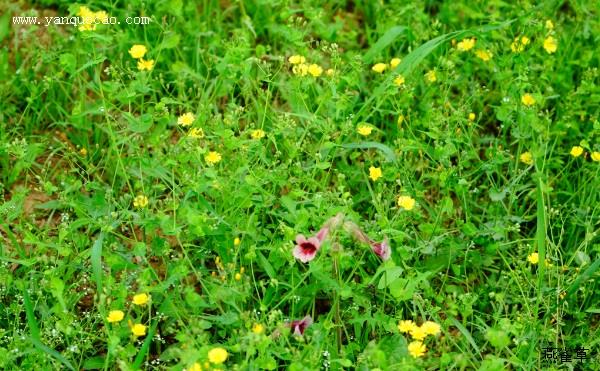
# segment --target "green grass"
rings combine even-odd
[[[62,0],[0,3],[0,368],[9,370],[46,369],[153,370],[213,369],[234,370],[413,370],[598,369],[600,298],[597,281],[600,267],[600,84],[599,61],[600,7],[592,1],[501,2],[365,1],[103,1],[75,4]],[[105,12],[122,23],[84,31],[69,25],[17,25],[13,16],[76,16],[82,7]],[[313,236],[329,221],[329,232],[312,261],[304,263],[293,256],[297,235]],[[404,320],[437,322],[441,331],[422,340],[427,352],[414,358],[415,334],[401,332],[398,325]],[[148,48],[143,60],[154,60],[153,69],[142,71],[128,51],[137,43]],[[546,347],[567,349],[572,361],[543,362]],[[392,257],[383,261],[369,246],[388,238]],[[307,316],[314,321],[299,337],[290,324]],[[127,25],[125,18],[144,15],[153,18],[149,25]],[[177,120],[187,111],[195,116],[191,126],[180,125]],[[151,297],[146,305],[134,305],[132,296],[143,293]],[[510,46],[524,36],[530,40],[516,53]],[[304,56],[306,67],[291,64],[289,56]],[[587,348],[587,361],[576,360],[577,347]],[[124,319],[110,323],[109,313],[122,310]],[[134,323],[146,326],[144,336],[131,333]],[[371,70],[376,63],[388,64],[383,74]],[[557,40],[556,52],[548,52],[549,36]],[[476,39],[473,49],[460,51],[470,37]],[[228,352],[226,361],[217,360],[219,347]],[[364,124],[373,129],[367,136],[357,132]],[[381,168],[381,177],[372,176],[371,168]],[[401,87],[393,83],[400,74],[405,80]],[[394,57],[402,60],[394,69],[389,64]]]

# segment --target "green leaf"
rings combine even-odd
[[[65,53],[60,56],[59,61],[60,64],[63,69],[67,72],[71,74],[74,72],[76,67],[77,63],[76,59],[74,55],[70,53]]]
[[[86,359],[83,363],[82,369],[86,370],[90,370],[103,369],[106,361],[105,357],[97,356],[99,357],[94,357]]]
[[[160,45],[159,44],[159,49],[169,49],[174,48],[179,44],[180,40],[180,35],[174,32],[167,32],[165,36]]]
[[[400,35],[408,29],[404,26],[394,26],[387,30],[383,36],[377,40],[377,42],[367,51],[363,57],[363,61],[366,63],[371,63],[376,56],[385,48],[389,45]]]
[[[381,143],[375,142],[354,142],[356,143],[351,143],[339,145],[343,148],[352,149],[370,149],[374,148],[382,152],[387,162],[395,162],[396,156],[393,150],[387,146]]]
[[[275,271],[270,263],[260,251],[257,251],[257,255],[259,259],[259,263],[267,275],[272,279],[276,278],[276,274]]]
[[[148,131],[151,127],[153,123],[152,115],[148,114],[141,115],[140,117],[135,117],[128,112],[124,112],[123,115],[128,122],[128,126],[131,131],[138,133],[142,133]]]
[[[500,191],[494,190],[490,190],[489,192],[489,196],[492,201],[497,202],[498,202],[502,200],[506,197],[506,189],[504,189]]]
[[[510,338],[505,331],[491,328],[486,332],[485,337],[493,346],[499,350],[506,347],[511,343]]]
[[[99,235],[92,247],[91,254],[91,259],[92,271],[94,279],[96,283],[96,288],[98,296],[99,297],[102,291],[102,259],[102,245],[104,237],[104,233],[101,231]]]
[[[105,61],[107,57],[103,56],[102,56],[86,63],[75,72],[75,74],[79,74],[82,71],[90,67],[101,63]]]

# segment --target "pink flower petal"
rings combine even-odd
[[[310,315],[306,315],[302,320],[298,320],[292,321],[290,325],[293,331],[293,334],[298,336],[302,336],[307,328],[313,323],[312,317]]]
[[[371,243],[371,247],[374,253],[379,256],[382,260],[386,261],[386,260],[390,259],[391,255],[391,246],[389,245],[389,241],[386,236],[383,241],[378,243],[377,242],[373,242]]]
[[[317,238],[319,242],[323,242],[323,240],[327,237],[329,230],[329,228],[328,227],[324,227],[316,234],[316,238]]]

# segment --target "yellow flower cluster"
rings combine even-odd
[[[288,58],[288,62],[293,65],[292,72],[296,75],[305,76],[309,74],[315,78],[321,76],[323,72],[323,68],[316,64],[307,64],[305,56],[297,55],[293,55]],[[327,72],[328,76],[333,74],[333,70],[328,70]]]
[[[360,135],[365,136],[366,136],[370,135],[373,129],[373,127],[367,124],[366,124],[362,123],[364,124],[359,124],[357,127],[357,131]]]
[[[577,157],[581,156],[584,152],[584,149],[580,146],[573,146],[570,152],[570,153],[573,157]]]
[[[100,23],[104,24],[108,22],[108,14],[104,11],[92,12],[88,7],[84,6],[80,6],[79,10],[77,14],[82,20],[82,24],[77,28],[81,31],[92,31],[96,29],[96,25]]]
[[[204,158],[208,165],[211,166],[212,166],[221,161],[222,157],[220,153],[215,151],[209,151],[205,156]]]
[[[210,362],[210,363],[217,364],[221,364],[225,362],[228,357],[228,352],[223,348],[221,347],[217,347],[212,349],[208,352],[208,358]]]
[[[145,60],[142,58],[146,55],[147,50],[146,46],[139,44],[135,44],[130,48],[128,52],[134,59],[138,59],[138,63],[137,66],[140,71],[144,71],[145,70],[149,71],[153,69],[155,63],[154,60]]]
[[[146,334],[147,326],[140,323],[135,324],[130,320],[128,320],[128,324],[132,333],[135,338],[147,335]],[[133,296],[132,300],[132,304],[139,306],[144,306],[150,302],[151,296],[145,293],[140,293]],[[106,318],[107,322],[112,323],[116,323],[120,322],[124,319],[125,313],[121,310],[111,310]]]
[[[474,48],[474,47],[476,43],[476,39],[474,38],[466,38],[457,43],[456,47],[458,51],[464,52],[468,51]]]
[[[529,44],[530,43],[530,39],[526,36],[522,36],[520,37],[516,37],[512,43],[511,44],[511,50],[516,53],[522,52],[524,50],[525,46]]]
[[[415,199],[409,196],[399,196],[397,200],[397,203],[399,207],[405,210],[409,211],[413,209],[416,203]]]
[[[536,102],[535,98],[530,94],[528,92],[521,97],[521,102],[526,106],[531,106],[535,104]]]
[[[398,327],[399,331],[403,333],[409,333],[413,340],[408,346],[409,353],[415,358],[421,357],[426,353],[426,348],[422,341],[429,335],[435,336],[441,332],[441,328],[440,325],[432,321],[426,321],[421,326],[417,326],[412,320],[404,320],[399,322]]]
[[[492,58],[493,54],[488,50],[484,50],[480,49],[476,51],[475,50],[475,55],[480,59],[485,62],[489,61]]]
[[[375,167],[371,166],[369,169],[369,178],[373,180],[373,181],[377,181],[378,179],[382,177],[382,171],[380,167]]]
[[[250,134],[251,134],[252,139],[257,139],[255,140],[262,139],[266,135],[265,131],[261,129],[254,129],[256,130],[252,130]]]
[[[195,116],[194,114],[190,112],[187,112],[178,117],[178,124],[182,126],[188,126],[192,125],[195,120]]]
[[[134,207],[139,208],[145,208],[148,204],[149,203],[148,198],[144,195],[139,195],[134,198],[133,203]]]
[[[522,153],[519,158],[521,162],[527,165],[533,165],[533,163],[534,163],[532,154],[528,151]]]
[[[426,73],[425,72],[425,77],[428,82],[431,83],[435,82],[437,81],[437,77],[436,72],[435,70],[431,70]]]
[[[543,47],[548,54],[552,54],[556,52],[558,47],[558,43],[556,39],[552,36],[548,36],[544,41],[543,43]]]
[[[375,64],[371,68],[374,72],[378,73],[382,73],[388,68],[388,64],[380,62]],[[401,59],[399,58],[392,58],[389,63],[389,65],[390,69],[394,69],[401,63]]]

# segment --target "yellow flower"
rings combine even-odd
[[[468,51],[472,49],[475,45],[476,41],[475,38],[467,38],[457,43],[457,46],[456,46],[459,51]]]
[[[522,153],[519,158],[521,162],[522,162],[528,165],[532,165],[534,163],[532,155],[529,151]]]
[[[401,62],[401,59],[399,58],[393,58],[390,62],[390,67],[393,69],[397,67]]]
[[[530,94],[526,93],[528,94],[524,94],[521,98],[521,101],[524,105],[529,106],[531,106],[535,104],[536,102],[535,98]]]
[[[332,76],[333,76],[335,72],[334,70],[330,68],[331,69],[329,69],[326,71],[326,75],[331,77]]]
[[[135,325],[131,326],[131,330],[134,336],[138,337],[146,335],[146,328],[148,327],[142,324],[133,324]]]
[[[84,6],[80,6],[79,10],[77,14],[79,16],[85,18],[92,17],[94,16],[94,12],[91,11],[88,7]]]
[[[240,273],[236,273],[234,277],[236,281],[237,281],[241,280],[242,276]]]
[[[186,370],[189,371],[202,371],[202,369],[201,365],[197,362],[196,362]]]
[[[527,258],[528,261],[532,264],[538,264],[539,260],[539,256],[537,252],[534,253],[530,254],[529,254]]]
[[[520,52],[524,50],[524,47],[530,43],[530,39],[526,36],[521,36],[523,37],[518,37],[514,39],[513,43],[511,45],[511,50],[514,52]]]
[[[426,78],[428,82],[432,83],[438,80],[437,79],[437,78],[435,70],[430,70],[425,74],[425,78]]]
[[[554,27],[554,25],[552,21],[550,20],[546,20],[545,25],[545,26],[548,30],[552,30]]]
[[[190,137],[195,138],[202,138],[204,137],[204,133],[202,128],[191,128],[187,135]]]
[[[210,362],[216,364],[221,364],[226,361],[228,355],[227,351],[223,348],[219,347],[211,349],[208,353],[208,357]]]
[[[220,154],[218,152],[214,151],[210,151],[206,156],[205,154],[205,160],[209,165],[213,165],[219,162],[222,158]]]
[[[373,181],[377,181],[381,176],[382,178],[382,172],[381,168],[371,166],[369,169],[369,176]]]
[[[408,344],[408,350],[411,356],[415,358],[421,357],[425,354],[426,350],[426,348],[424,344],[420,341],[414,341]]]
[[[112,310],[111,312],[110,310],[108,317],[107,316],[107,321],[111,323],[120,322],[124,317],[124,312],[120,310]]]
[[[377,73],[381,73],[385,71],[387,67],[388,66],[384,63],[378,63],[372,66],[372,70]]]
[[[486,50],[477,50],[475,53],[478,58],[479,58],[485,62],[489,61],[492,57],[492,53]]]
[[[148,199],[146,196],[142,195],[139,195],[134,198],[133,203],[134,207],[141,208],[143,208],[147,206],[148,204]]]
[[[398,86],[403,86],[405,82],[405,78],[401,75],[398,75],[394,80],[394,84]]]
[[[595,151],[591,153],[591,159],[596,162],[600,161],[600,152]]]
[[[147,51],[147,50],[146,46],[138,44],[135,44],[130,48],[128,52],[133,58],[138,59],[143,58]]]
[[[412,338],[416,340],[423,340],[428,334],[422,326],[417,326],[415,325],[409,332]]]
[[[80,25],[78,29],[81,31],[92,31],[96,29],[96,24],[90,23],[85,23],[84,21],[84,23]]]
[[[254,139],[260,139],[264,137],[266,132],[261,129],[251,130],[251,137]]]
[[[304,56],[298,55],[293,55],[288,58],[288,61],[292,64],[296,65],[297,64],[301,64],[305,63],[306,60]]]
[[[578,157],[582,155],[584,151],[584,150],[582,147],[578,146],[573,146],[570,152],[570,154],[574,157]]]
[[[421,326],[425,332],[429,335],[436,335],[440,333],[441,329],[440,325],[432,321],[425,321]]]
[[[357,131],[360,135],[367,136],[371,134],[373,128],[370,125],[362,124],[357,127]]]
[[[306,76],[308,74],[308,70],[309,68],[307,64],[303,63],[300,64],[296,65],[295,65],[292,70],[294,74],[302,76]]]
[[[475,121],[476,117],[476,114],[472,112],[470,113],[469,113],[468,117],[469,121]]]
[[[86,148],[82,147],[79,151],[80,155],[82,156],[86,156],[88,152]]]
[[[263,325],[259,323],[255,323],[252,328],[252,332],[255,334],[259,335],[264,333],[265,329]]]
[[[234,240],[234,246],[236,246],[240,245],[241,241],[239,237],[235,237]]]
[[[195,116],[193,113],[189,112],[188,112],[178,117],[178,124],[182,126],[190,126],[195,120]]]
[[[133,304],[142,306],[147,304],[150,299],[150,296],[144,293],[140,293],[133,296],[132,302]]]
[[[550,36],[546,38],[543,43],[543,47],[547,53],[551,54],[556,52],[557,50],[557,41],[554,37]]]
[[[99,11],[95,13],[95,18],[101,23],[106,24],[108,21],[108,14],[104,11]]]
[[[312,64],[308,66],[308,73],[309,73],[314,77],[318,77],[322,74],[323,70],[323,68],[316,64]]]
[[[83,23],[79,26],[79,30],[82,31],[91,31],[96,29],[96,24],[94,24],[96,17],[96,13],[92,12],[89,8],[84,6],[80,6],[78,13],[78,15],[82,20]]]
[[[407,333],[411,331],[414,327],[416,327],[415,323],[411,320],[403,320],[399,322],[398,327],[399,331],[403,333]]]
[[[412,210],[414,207],[416,202],[412,197],[408,196],[399,196],[397,202],[398,206],[406,210]]]
[[[154,65],[154,60],[145,60],[142,58],[140,58],[137,66],[140,71],[147,70],[149,71],[153,69]]]

